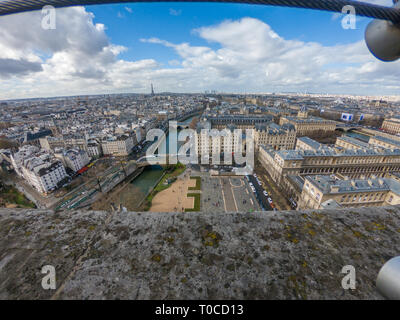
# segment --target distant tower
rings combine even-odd
[[[151,95],[154,96],[155,95],[154,92],[153,84],[151,84]]]

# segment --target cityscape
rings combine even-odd
[[[191,94],[155,93],[152,83],[148,94],[130,94],[68,97],[2,101],[1,106],[1,141],[2,189],[12,188],[26,198],[26,205],[46,209],[89,209],[171,211],[230,211],[290,210],[397,205],[400,200],[400,124],[399,112],[400,101],[367,98],[286,94],[244,95],[216,93]],[[185,165],[178,164],[150,165],[146,153],[153,142],[146,139],[152,129],[162,129],[168,136],[171,121],[178,131],[194,129],[196,159]],[[248,131],[254,144],[254,167],[248,175],[239,174],[240,164],[224,162],[224,155],[232,153],[239,142],[246,151],[246,139],[240,140],[223,138],[217,141],[210,134],[211,130]],[[7,190],[2,198],[3,207],[18,207],[22,203],[7,202]],[[169,154],[169,136],[157,145]],[[212,162],[212,156],[216,152],[219,162]],[[206,162],[199,160],[205,153],[208,157]]]

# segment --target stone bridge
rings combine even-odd
[[[336,124],[336,130],[346,132],[358,130],[359,130],[363,127],[358,126],[354,126],[342,124],[338,124],[337,126]]]
[[[0,209],[0,299],[384,299],[375,288],[375,280],[380,269],[385,262],[400,253],[400,207],[380,207],[356,209],[238,213],[164,213],[65,211],[56,213],[52,211],[16,209]],[[344,276],[341,272],[344,265],[353,265],[356,270],[356,290],[344,290],[340,284]],[[56,271],[56,290],[43,290],[41,268],[46,265],[53,265]]]

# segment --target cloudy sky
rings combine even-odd
[[[156,91],[191,92],[203,92],[209,90],[244,93],[257,92],[300,92],[387,95],[400,93],[400,62],[386,63],[379,61],[370,54],[363,40],[365,27],[371,19],[358,18],[355,30],[341,28],[341,16],[326,12],[299,9],[229,4],[171,3],[133,4],[79,7],[56,9],[56,30],[43,30],[41,11],[0,17],[0,99],[131,92],[149,93],[152,82]],[[375,3],[390,5],[392,0],[369,0]]]

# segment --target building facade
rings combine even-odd
[[[382,128],[383,130],[392,134],[399,134],[400,132],[400,118],[389,118],[391,119],[386,119],[383,121]]]
[[[281,126],[288,123],[293,125],[296,131],[296,135],[299,137],[301,136],[312,135],[319,132],[329,133],[330,132],[334,132],[336,128],[336,123],[333,121],[324,119],[317,117],[310,117],[306,118],[286,116],[280,118],[280,124]]]
[[[287,150],[294,149],[296,141],[296,134],[295,127],[290,124],[284,124],[283,127],[271,122],[267,124],[256,124],[254,131],[254,138],[255,150],[258,150],[259,146],[262,145],[268,146],[276,150]]]
[[[374,179],[339,180],[329,175],[315,175],[304,177],[304,184],[298,204],[298,210],[307,209],[318,209],[327,207],[327,204],[335,203],[335,206],[346,207],[366,207],[390,205],[395,205],[400,204],[400,182],[393,179],[384,178]]]
[[[104,155],[122,156],[128,156],[134,146],[134,141],[132,136],[124,135],[120,135],[122,136],[114,137],[116,136],[105,138],[107,139],[102,140],[101,145],[102,147],[102,151]]]
[[[19,149],[21,150],[11,156],[11,162],[17,174],[24,179],[38,191],[44,194],[47,194],[62,186],[62,182],[69,178],[61,161],[55,158],[55,157],[44,151],[39,151],[39,149],[33,146],[27,145]]]

